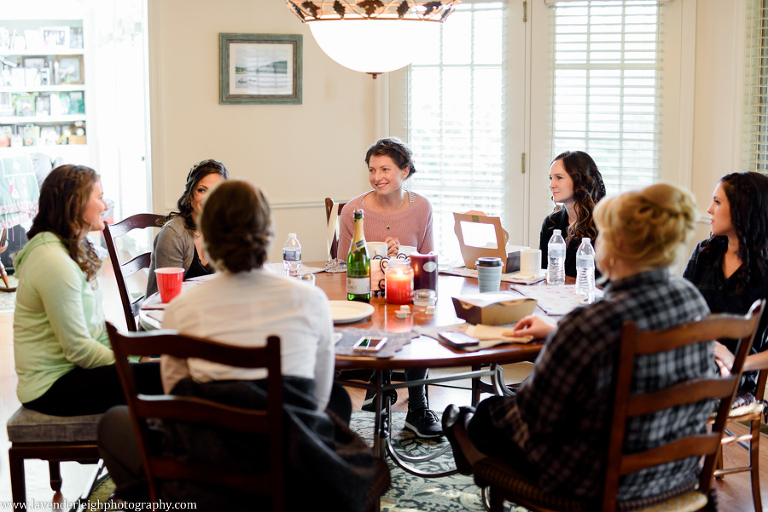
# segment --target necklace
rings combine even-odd
[[[406,191],[402,198],[400,203],[396,209],[393,212],[387,223],[386,228],[386,230],[390,230],[391,223],[396,213],[398,212],[402,205],[406,196],[407,195],[408,195],[407,191]],[[379,210],[381,215],[386,218],[380,203],[379,208]]]

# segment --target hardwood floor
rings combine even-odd
[[[73,462],[62,463],[63,488],[61,496],[55,496],[48,483],[48,466],[44,461],[26,461],[26,470],[28,503],[35,503],[35,508],[50,509],[54,500],[72,502],[80,496],[94,470],[95,465],[83,465]],[[15,392],[17,378],[14,369],[12,340],[13,336],[12,313],[0,313],[0,422],[4,425],[19,405]],[[754,510],[751,497],[751,489],[747,472],[728,476],[723,480],[716,482],[719,493],[720,510],[727,512],[746,512]],[[108,320],[113,321],[120,329],[125,325],[110,266],[106,263],[101,273],[105,302],[105,313]],[[440,413],[449,403],[467,404],[470,400],[469,390],[452,387],[432,386],[429,391],[431,408]],[[8,442],[6,428],[0,429],[0,507],[11,501],[10,478],[8,471]],[[762,467],[761,482],[763,501],[768,507],[768,438],[761,437],[761,450],[760,463]],[[747,460],[747,451],[735,445],[728,445],[724,454],[726,467]],[[359,409],[363,401],[364,391],[348,387],[355,411]],[[394,406],[394,410],[407,410],[407,392],[401,390],[398,401]],[[402,427],[396,424],[394,428]]]

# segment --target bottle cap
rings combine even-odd
[[[583,237],[582,240],[582,242],[589,242],[591,241],[590,237]]]
[[[561,234],[561,230],[559,229],[554,229],[553,232],[553,234],[559,234],[557,235]]]
[[[363,218],[363,210],[361,209],[356,209],[354,212],[354,218]]]
[[[296,233],[289,233],[288,236],[288,238],[297,238]]]

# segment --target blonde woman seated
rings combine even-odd
[[[513,397],[492,397],[480,402],[477,409],[448,407],[443,416],[444,429],[453,446],[457,465],[461,472],[471,473],[471,464],[456,444],[452,429],[461,421],[477,450],[502,458],[523,474],[532,476],[545,491],[570,497],[591,498],[599,496],[611,418],[609,397],[613,386],[614,360],[623,322],[634,321],[641,330],[670,328],[709,314],[707,303],[693,284],[668,270],[692,232],[697,215],[694,199],[688,192],[664,183],[602,200],[593,210],[598,230],[596,262],[611,282],[602,301],[573,310],[554,327],[535,316],[523,318],[514,331],[547,339],[529,377]],[[644,358],[636,363],[631,392],[650,391],[684,379],[714,375],[713,343],[703,343]],[[704,430],[712,406],[705,401],[628,420],[625,444],[640,452],[653,447],[658,438],[672,439]],[[630,474],[620,480],[618,494],[620,500],[649,498],[665,493],[683,492],[697,483],[698,459],[689,458]]]

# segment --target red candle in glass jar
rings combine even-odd
[[[412,303],[413,292],[414,274],[413,270],[407,260],[392,258],[389,262],[385,276],[385,299],[387,303],[394,304],[408,304]]]
[[[437,262],[437,254],[433,252],[425,254],[421,254],[417,252],[413,252],[410,256],[411,263],[414,273],[414,290],[425,289],[430,289],[436,291],[438,271]]]

